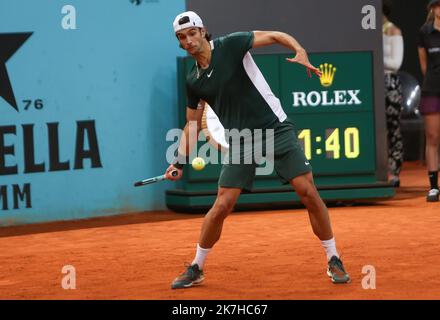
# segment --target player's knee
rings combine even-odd
[[[301,199],[303,201],[313,201],[318,195],[316,188],[313,183],[305,183],[305,184],[295,190],[298,195]]]
[[[221,201],[223,202],[216,202],[213,208],[213,218],[217,220],[224,220],[229,214],[232,210],[232,205],[225,201]]]

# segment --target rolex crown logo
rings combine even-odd
[[[321,85],[325,87],[328,87],[332,85],[336,71],[336,67],[335,67],[331,64],[326,63],[320,65],[319,69],[322,73],[322,75],[320,78]]]

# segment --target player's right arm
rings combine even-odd
[[[201,130],[201,123],[205,104],[202,100],[198,105],[196,109],[189,107],[186,108],[186,118],[187,122],[183,130],[178,149],[179,157],[182,158],[189,158],[186,156],[190,155],[197,143],[199,133]],[[174,180],[172,181],[178,180],[182,177],[183,169],[177,168],[172,164],[167,168],[166,173],[167,179]],[[171,176],[171,171],[178,170],[178,176]]]
[[[253,48],[257,48],[274,44],[278,44],[290,49],[295,52],[295,57],[286,59],[287,61],[300,64],[306,67],[307,72],[310,77],[312,72],[319,77],[321,76],[321,71],[310,63],[308,57],[306,50],[304,49],[294,37],[286,33],[277,31],[254,31],[254,38],[252,46]]]

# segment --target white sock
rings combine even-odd
[[[197,245],[197,249],[196,256],[193,262],[192,261],[192,265],[196,264],[198,265],[200,270],[202,270],[204,265],[205,260],[208,254],[211,250],[212,249],[205,249],[200,247],[198,243]]]
[[[327,260],[328,261],[330,260],[332,256],[337,256],[339,259],[338,251],[337,253],[336,247],[335,240],[333,237],[332,239],[321,241],[324,248],[326,252]]]

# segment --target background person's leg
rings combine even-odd
[[[388,165],[391,181],[396,187],[400,185],[399,176],[403,160],[403,140],[400,127],[400,120],[402,109],[402,88],[399,77],[394,74],[385,74],[385,89],[386,93],[385,98],[386,116],[388,144]]]
[[[434,202],[438,201],[439,197],[438,174],[438,167],[439,163],[438,150],[440,143],[440,113],[434,113],[432,114],[428,114],[424,116],[425,124],[426,148],[426,158],[428,173],[430,188],[427,197],[427,202]]]
[[[438,149],[440,141],[440,114],[437,113],[433,114],[428,114],[424,116],[425,124],[426,146],[426,157],[427,167],[428,171],[438,171]]]

